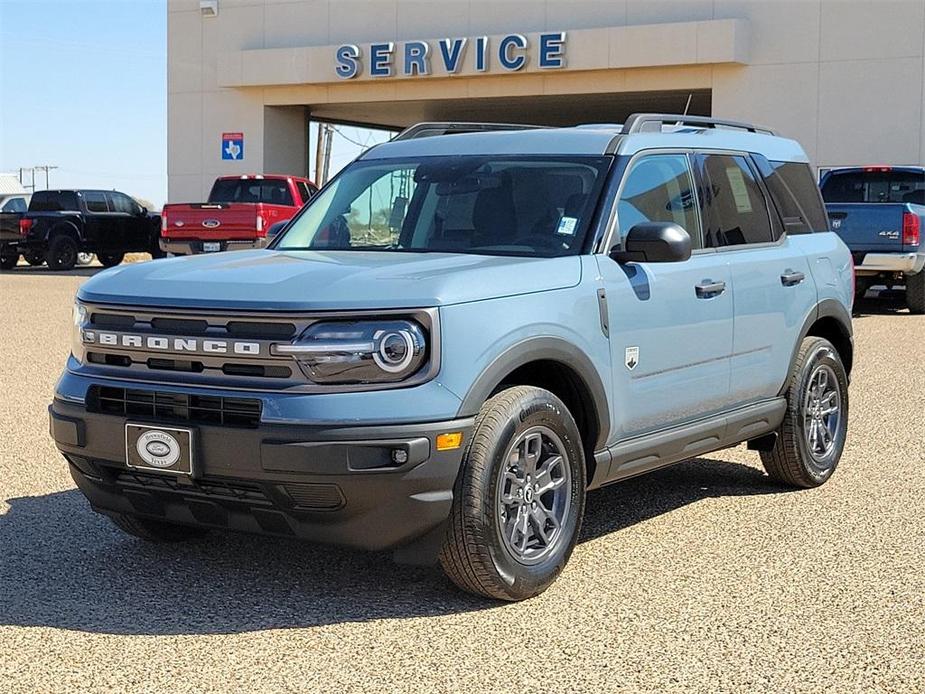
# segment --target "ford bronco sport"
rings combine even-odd
[[[363,154],[325,187],[266,249],[162,260],[104,271],[81,286],[75,307],[73,350],[50,407],[51,432],[89,503],[129,533],[153,541],[179,540],[218,527],[394,551],[400,561],[436,560],[461,588],[495,598],[518,601],[541,593],[563,569],[578,538],[586,491],[741,442],[758,451],[771,480],[785,485],[815,488],[832,476],[845,444],[852,355],[852,261],[846,246],[830,231],[807,158],[798,144],[753,126],[698,117],[637,114],[624,124],[545,129],[510,126],[421,125]]]

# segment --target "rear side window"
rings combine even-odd
[[[703,230],[705,247],[722,247],[752,244],[768,243],[774,240],[767,204],[764,195],[746,156],[721,154],[700,154],[697,158],[702,178]]]
[[[293,206],[294,203],[286,181],[257,179],[222,179],[216,181],[209,197],[209,202],[218,203],[262,203]]]
[[[110,211],[105,193],[101,192],[89,191],[82,193],[88,212],[101,213],[105,213]]]
[[[660,154],[645,157],[634,163],[623,185],[617,205],[617,215],[621,236],[625,238],[630,229],[637,224],[648,222],[673,222],[685,229],[691,237],[693,249],[702,247],[697,219],[696,200],[693,183],[686,154]]]
[[[302,200],[303,204],[311,199],[313,192],[311,188],[303,181],[297,181],[296,184],[299,191],[300,196]]]
[[[34,194],[30,202],[29,211],[79,211],[79,206],[76,195],[73,191],[39,191]]]
[[[803,234],[828,230],[828,221],[820,194],[811,169],[807,163],[770,161],[758,155],[754,157],[774,202],[782,218],[786,232],[790,234]]]
[[[858,170],[831,173],[823,183],[822,194],[825,202],[838,203],[906,203],[925,204],[925,173],[908,171]]]

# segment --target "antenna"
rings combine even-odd
[[[692,92],[690,92],[687,100],[685,108],[682,115],[687,116],[689,111],[689,109],[692,99]]]

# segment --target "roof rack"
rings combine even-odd
[[[623,126],[621,134],[625,135],[643,132],[661,132],[663,125],[692,125],[710,128],[725,128],[746,130],[747,132],[775,135],[773,130],[751,124],[702,116],[692,116],[677,114],[649,113],[637,113],[629,116]],[[658,128],[652,128],[653,123]]]
[[[408,140],[441,135],[479,132],[529,130],[543,128],[547,126],[519,124],[485,123],[479,122],[423,122],[411,126],[400,132],[392,141]]]

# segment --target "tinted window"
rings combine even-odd
[[[625,237],[634,225],[646,222],[674,222],[689,232],[694,249],[701,246],[693,183],[686,155],[681,154],[650,155],[637,161],[627,175],[617,206],[617,216],[621,237]]]
[[[704,243],[705,247],[718,247],[771,242],[773,238],[771,223],[765,198],[746,157],[732,155],[704,154],[698,156],[703,177],[702,198],[704,213],[703,223]]]
[[[76,195],[73,191],[39,191],[34,194],[30,202],[29,210],[34,211],[76,211],[80,210]]]
[[[761,157],[755,157],[771,196],[782,218],[787,234],[800,234],[827,230],[828,223],[821,197],[812,172],[808,164],[791,162],[769,161]]]
[[[89,212],[100,213],[110,212],[108,205],[106,194],[102,192],[87,191],[82,194],[86,207]]]
[[[306,202],[310,199],[312,195],[312,191],[308,185],[308,184],[302,181],[297,181],[296,184],[299,191],[300,196],[304,204]]]
[[[825,202],[840,203],[908,203],[925,204],[925,173],[897,171],[859,171],[832,172],[825,181],[821,192]]]
[[[294,203],[286,181],[255,179],[222,179],[215,182],[209,198],[209,202],[222,203],[256,203],[260,202],[270,204],[293,206]]]
[[[419,160],[372,160],[353,163],[316,195],[302,214],[292,223],[276,247],[280,249],[369,249],[399,252],[433,251],[490,255],[551,256],[579,254],[610,159],[599,157],[517,157],[464,155],[425,157]]]
[[[140,213],[140,206],[130,197],[122,193],[114,192],[109,194],[111,205],[114,212],[124,213],[134,215]]]
[[[20,197],[11,198],[6,201],[0,211],[5,212],[25,212],[27,209],[27,205],[24,198]]]

